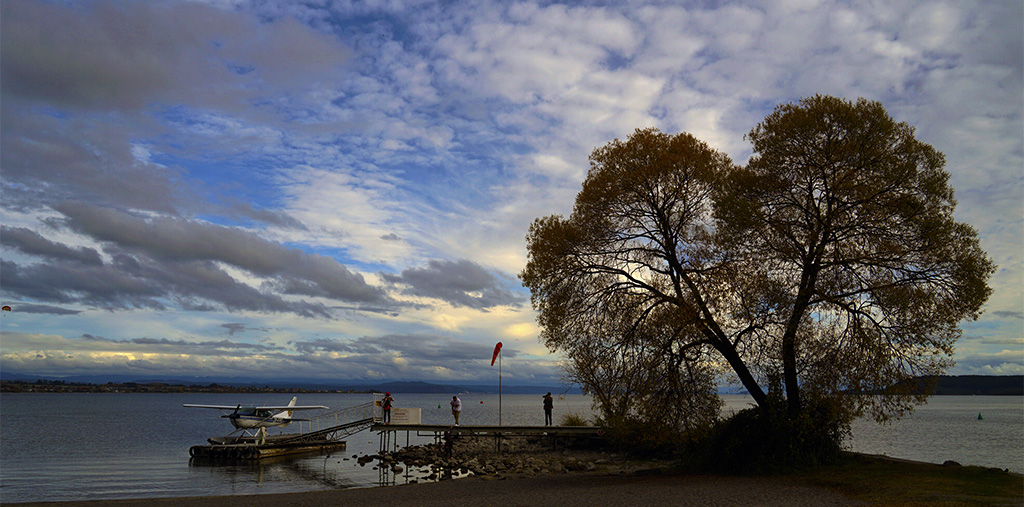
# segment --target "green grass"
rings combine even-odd
[[[934,464],[903,462],[878,457],[850,454],[844,463],[797,474],[794,478],[813,484],[836,490],[851,498],[868,502],[873,505],[894,506],[934,506],[938,507],[1024,505],[1024,477],[994,469],[971,466],[945,466]]]

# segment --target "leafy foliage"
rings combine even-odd
[[[520,276],[538,310],[544,344],[567,357],[566,375],[593,394],[606,422],[647,428],[655,434],[698,436],[715,422],[720,404],[715,390],[723,376],[731,376],[751,394],[770,426],[780,424],[776,411],[784,404],[791,435],[801,435],[801,420],[817,421],[820,406],[839,428],[867,409],[879,420],[900,416],[925,397],[908,389],[891,396],[837,398],[842,392],[879,390],[914,376],[939,374],[947,369],[962,319],[976,319],[990,291],[986,282],[995,269],[979,245],[975,230],[952,219],[955,203],[941,153],[914,138],[912,127],[892,120],[879,103],[817,96],[779,107],[748,134],[755,153],[744,168],[689,134],[668,135],[655,129],[638,129],[625,141],[615,140],[591,153],[591,168],[570,216],[538,217],[527,236],[529,261]],[[780,389],[768,389],[774,378]]]
[[[995,269],[980,247],[974,229],[953,220],[955,202],[941,153],[914,138],[912,126],[894,121],[879,103],[862,99],[854,103],[832,97],[818,96],[781,106],[748,134],[755,153],[747,166],[731,172],[715,203],[721,242],[742,251],[758,264],[768,286],[765,305],[776,310],[764,328],[781,363],[790,413],[800,412],[800,390],[828,393],[843,390],[859,391],[889,387],[908,377],[939,374],[948,367],[962,319],[976,319],[990,292],[986,281]],[[898,396],[865,400],[878,420],[902,413],[924,397],[904,392]]]

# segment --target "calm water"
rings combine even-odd
[[[365,431],[349,437],[346,451],[243,465],[190,465],[188,447],[204,443],[207,437],[226,434],[232,429],[218,411],[182,408],[183,403],[214,404],[285,404],[291,395],[189,394],[19,394],[0,395],[0,502],[83,500],[143,497],[272,493],[375,486],[409,481],[410,477],[385,475],[371,465],[359,466],[353,456],[378,452],[378,435]],[[965,464],[992,466],[1024,473],[1024,405],[1021,397],[943,397],[935,397],[909,418],[884,427],[864,420],[855,422],[850,448],[855,451],[939,463],[950,459]],[[543,424],[540,395],[503,395],[502,400],[502,423],[525,425]],[[448,404],[451,395],[395,394],[397,407],[421,407],[423,424],[449,424],[452,420]],[[462,424],[498,424],[498,395],[463,395]],[[371,401],[370,395],[338,394],[328,395],[300,394],[298,404],[322,404],[337,409]],[[568,413],[591,417],[589,399],[578,394],[555,399],[555,422]],[[727,412],[745,408],[750,399],[740,396],[726,396]],[[413,435],[410,443],[422,443],[430,439]]]

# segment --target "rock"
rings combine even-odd
[[[943,462],[942,466],[949,467],[959,467],[962,465],[961,464],[955,461],[951,460],[946,460],[948,461]]]
[[[570,471],[581,471],[585,469],[586,465],[585,463],[576,458],[568,458],[563,464],[566,469]]]

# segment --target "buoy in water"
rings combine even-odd
[[[979,420],[983,420],[982,414],[979,412],[977,419]]]

